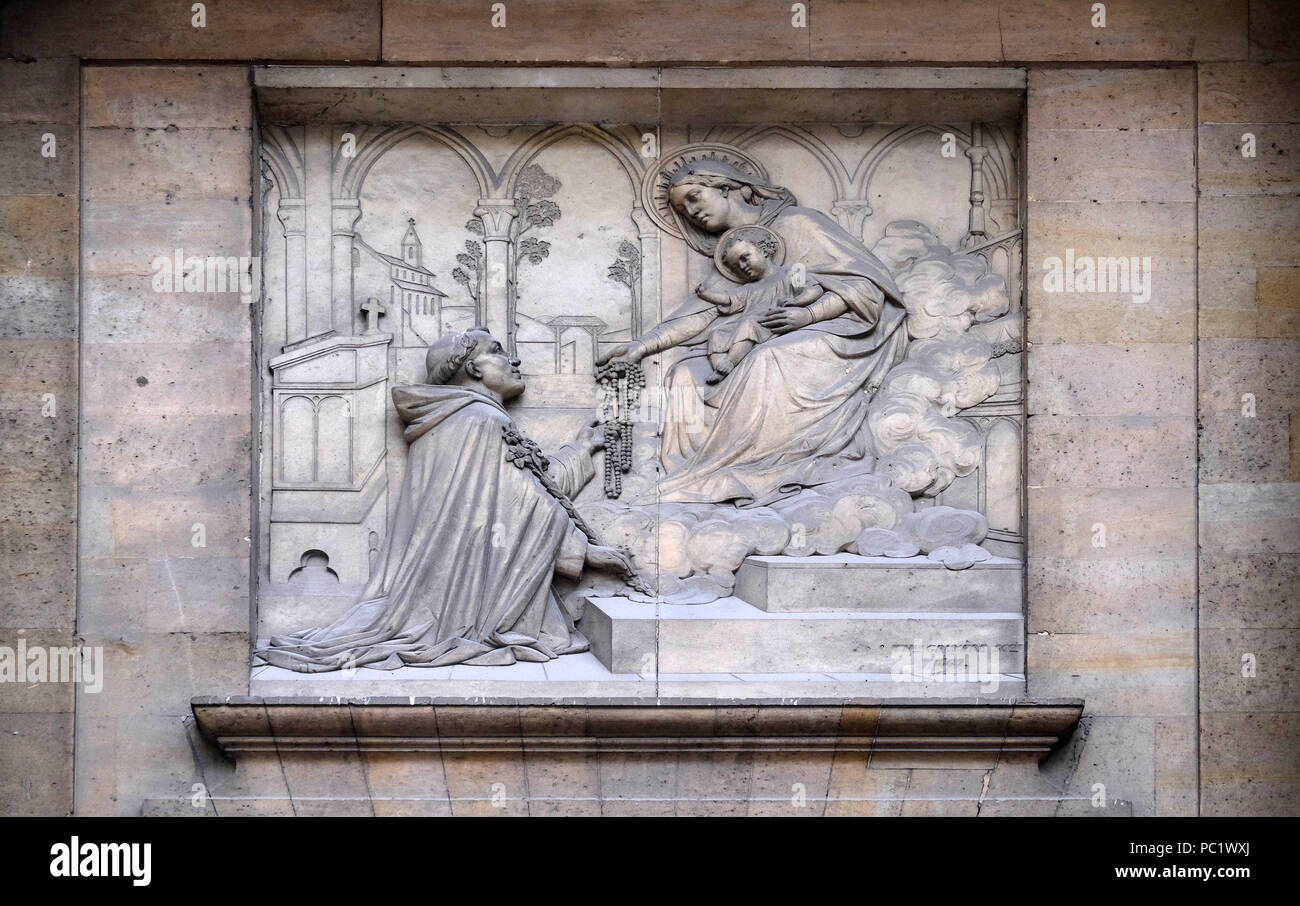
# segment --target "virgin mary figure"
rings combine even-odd
[[[722,233],[751,223],[767,227],[784,239],[786,265],[803,265],[809,283],[818,282],[825,292],[809,306],[772,307],[760,319],[776,336],[754,347],[716,387],[705,383],[711,371],[701,330],[724,318],[711,303],[693,296],[639,340],[612,348],[603,359],[622,357],[633,361],[681,344],[685,352],[666,374],[661,453],[664,476],[655,493],[659,502],[766,504],[806,488],[873,471],[875,454],[866,422],[869,403],[889,370],[903,357],[908,336],[901,294],[885,266],[858,240],[823,212],[800,205],[788,189],[766,183],[723,158],[707,157],[684,162],[664,179],[669,212],[683,240],[695,251],[712,258]],[[706,290],[727,291],[727,279],[716,267],[702,284]]]

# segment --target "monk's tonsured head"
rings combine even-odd
[[[431,344],[426,355],[427,382],[433,384],[452,384],[472,387],[483,391],[503,401],[518,396],[526,389],[519,368],[520,360],[509,356],[504,347],[486,328],[476,326],[462,332],[448,335]]]

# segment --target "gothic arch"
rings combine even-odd
[[[627,175],[635,207],[640,206],[640,187],[643,169],[638,155],[624,143],[603,129],[587,125],[572,124],[552,127],[541,131],[530,137],[512,153],[497,181],[497,186],[505,196],[513,196],[514,187],[521,171],[548,147],[569,137],[578,136],[585,138],[601,146],[615,158]]]
[[[497,178],[492,166],[477,148],[463,136],[450,128],[420,124],[395,126],[386,129],[365,144],[344,168],[336,191],[340,197],[359,198],[361,189],[370,170],[385,153],[407,139],[422,134],[441,143],[457,154],[471,170],[477,182],[481,197],[489,197]]]
[[[809,152],[824,168],[833,181],[837,198],[851,198],[852,179],[846,167],[832,149],[816,136],[804,130],[784,125],[762,125],[748,129],[731,140],[730,144],[743,149],[748,148],[763,138],[772,135],[782,136]]]

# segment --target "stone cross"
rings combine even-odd
[[[367,326],[365,332],[367,334],[378,333],[378,320],[379,316],[386,314],[386,310],[377,298],[369,297],[361,307],[361,311],[367,313]]]

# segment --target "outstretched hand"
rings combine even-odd
[[[768,310],[759,317],[760,324],[778,334],[783,334],[812,324],[814,319],[813,315],[808,309],[800,307],[793,308],[777,307]]]
[[[634,574],[630,558],[622,551],[617,548],[598,545],[588,545],[586,559],[587,566],[598,569],[607,569],[624,576]]]
[[[628,357],[631,350],[631,343],[620,343],[610,348],[595,358],[594,363],[598,366],[604,365],[614,360]]]

